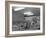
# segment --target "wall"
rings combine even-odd
[[[5,36],[5,10],[4,9],[5,9],[5,0],[0,0],[0,38],[6,38],[4,37]],[[46,26],[45,26],[45,35],[40,35],[40,36],[26,36],[26,37],[16,37],[16,38],[46,38]],[[28,2],[43,2],[46,3],[46,0],[16,0],[16,1],[28,1]],[[46,25],[46,20],[45,20],[45,25]],[[46,10],[46,7],[45,7],[45,10]],[[46,16],[45,19],[46,19]],[[46,6],[46,4],[45,5]],[[46,13],[45,14],[46,15]],[[15,1],[15,0],[14,1]],[[46,12],[46,11],[45,12]],[[15,37],[14,38],[15,38]]]

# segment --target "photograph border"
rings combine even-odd
[[[43,29],[42,28],[43,28],[42,22],[43,23],[43,20],[42,17],[43,17],[43,11],[42,10],[43,10],[43,6],[40,6],[40,5],[27,5],[27,4],[25,5],[25,4],[23,4],[23,7],[25,6],[26,7],[40,8],[40,30],[29,30],[29,31],[27,30],[26,31],[12,31],[12,6],[14,7],[14,6],[20,6],[21,7],[22,4],[20,4],[18,5],[18,4],[10,4],[10,10],[9,9],[10,17],[9,18],[10,19],[10,25],[9,28],[11,29],[9,31],[10,31],[10,34],[41,33],[43,32]],[[27,31],[27,32],[26,32]],[[30,32],[29,31],[30,31]],[[33,32],[32,32],[33,31]]]
[[[45,3],[41,3],[31,2],[25,2],[13,1],[5,1],[5,37],[13,37],[24,36],[30,36],[41,35],[45,35]],[[23,34],[9,34],[9,20],[10,22],[9,17],[10,14],[9,13],[9,8],[10,8],[9,4],[16,4],[17,3],[24,4],[35,5],[42,5],[43,7],[43,33],[35,33]]]

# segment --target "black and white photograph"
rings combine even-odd
[[[39,33],[43,31],[43,24],[42,26],[43,19],[42,21],[43,14],[42,10],[43,10],[42,6],[38,5],[33,5],[21,4],[11,4],[10,7],[10,33],[12,34],[16,34],[20,33],[18,34],[27,33],[25,32],[30,33]]]
[[[44,35],[45,33],[45,4],[44,3],[40,3],[36,2],[38,3],[34,2],[25,2],[27,1],[23,2],[21,2],[17,1],[19,2],[15,1],[8,1],[6,2],[5,13],[6,11],[5,15],[6,19],[5,17],[5,34],[6,32],[5,36],[8,37],[13,37],[26,36],[31,36]]]
[[[13,6],[12,9],[12,31],[27,31],[31,30],[29,31],[34,30],[40,30],[40,8],[32,7],[18,7],[20,6],[16,7],[18,6]]]
[[[43,23],[42,25],[43,21],[43,10],[42,12],[43,8],[43,7],[39,5],[34,5],[22,4],[11,4],[10,7],[10,33],[12,34],[16,34],[20,33],[18,34],[27,33],[25,32],[30,33],[42,33],[43,31]]]

